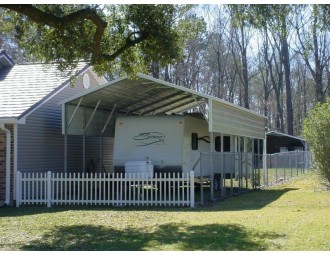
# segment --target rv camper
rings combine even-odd
[[[195,173],[199,173],[200,163],[199,161],[201,152],[210,151],[208,126],[207,121],[203,118],[190,115],[172,115],[166,116],[117,117],[116,121],[114,149],[113,159],[114,163],[114,168],[116,172],[128,172],[134,164],[136,166],[141,165],[143,169],[146,164],[152,165],[155,173],[174,172],[189,172],[194,169]]]
[[[240,173],[244,175],[247,170],[240,171],[238,161],[232,152],[234,136],[224,136],[223,152],[228,153],[224,156],[215,153],[212,157],[207,157],[201,160],[201,153],[209,153],[211,149],[210,146],[210,139],[207,122],[203,116],[199,115],[185,114],[187,115],[137,116],[118,117],[116,121],[113,159],[115,172],[124,173],[140,172],[148,177],[152,177],[154,173],[165,173],[172,172],[187,173],[193,170],[196,177],[202,176],[206,177],[212,174],[211,168],[216,177],[220,178],[221,173],[225,173],[224,178],[237,178]],[[220,136],[214,136],[214,147],[212,151],[216,152],[220,152]]]

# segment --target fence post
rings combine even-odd
[[[190,207],[193,208],[195,207],[195,203],[194,188],[194,171],[191,171],[190,174]]]
[[[20,206],[21,196],[21,173],[19,170],[16,175],[16,207],[19,207]]]
[[[51,181],[51,177],[52,177],[51,171],[48,171],[47,174],[47,207],[50,208],[51,206],[51,183],[52,185]]]

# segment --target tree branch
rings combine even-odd
[[[149,35],[148,33],[141,33],[140,32],[141,36],[133,40],[132,40],[129,38],[127,38],[125,44],[115,51],[114,53],[110,54],[104,54],[100,55],[100,58],[107,61],[112,61],[114,60],[120,55],[128,49],[147,39]]]
[[[101,45],[101,41],[105,30],[108,24],[97,14],[95,10],[89,8],[83,9],[77,11],[62,17],[59,17],[49,13],[47,13],[30,4],[20,4],[14,5],[0,4],[0,7],[8,9],[24,15],[28,17],[32,21],[38,24],[47,25],[56,29],[61,30],[65,29],[66,27],[78,22],[86,20],[90,20],[96,27],[93,39],[92,52],[92,58],[91,60],[92,64],[96,63],[100,55]]]

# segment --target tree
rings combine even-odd
[[[315,87],[315,94],[317,102],[324,102],[328,88],[325,77],[330,58],[329,44],[330,40],[329,25],[324,22],[325,18],[323,15],[327,15],[322,11],[323,9],[318,5],[313,5],[311,6],[300,6],[296,7],[296,18],[295,27],[299,46],[297,47],[296,52],[299,53],[304,60],[315,82],[314,89]]]
[[[208,68],[208,72],[207,76],[209,79],[210,85],[212,88],[213,93],[216,97],[227,100],[231,100],[229,95],[230,93],[230,85],[228,82],[228,77],[229,59],[231,56],[229,50],[227,46],[227,27],[230,19],[229,18],[224,7],[222,6],[217,6],[212,9],[212,20],[209,21],[211,30],[208,39],[209,43],[207,51],[206,64]]]
[[[230,12],[231,16],[233,30],[236,43],[238,47],[240,59],[241,71],[239,74],[240,79],[243,86],[243,100],[244,104],[243,104],[245,108],[249,109],[249,78],[248,69],[247,50],[251,37],[251,32],[249,29],[249,18],[248,5],[229,5]],[[234,58],[236,55],[233,51]]]
[[[281,66],[283,66],[283,71],[285,84],[286,94],[286,115],[287,133],[293,136],[293,111],[291,89],[291,78],[290,57],[288,37],[289,37],[289,29],[287,24],[293,8],[289,5],[250,5],[248,9],[250,14],[250,21],[255,27],[264,30],[266,26],[271,29],[272,34],[277,36],[279,40],[280,44],[279,53]],[[276,88],[274,88],[276,93],[277,93]]]
[[[6,50],[7,55],[8,53],[15,62],[17,61],[22,62],[16,42],[12,32],[14,29],[14,25],[10,22],[8,22],[9,17],[5,14],[5,10],[0,9],[0,49]]]
[[[325,103],[319,103],[309,112],[308,116],[305,120],[303,126],[303,135],[310,145],[310,147],[314,157],[314,163],[316,167],[325,178],[330,182],[330,159],[329,155],[330,145],[330,98],[328,98]]]
[[[188,10],[192,6],[166,5],[45,5],[36,5],[26,4],[10,5],[0,4],[0,7],[10,11],[7,13],[11,15],[11,20],[15,25],[15,34],[19,47],[24,48],[28,54],[32,54],[40,60],[47,62],[57,61],[61,70],[75,66],[76,60],[84,60],[94,66],[96,71],[102,73],[111,71],[116,67],[126,73],[133,73],[146,70],[152,60],[163,66],[181,57],[181,46],[178,42],[180,37],[176,29],[177,20],[180,15]]]
[[[199,90],[200,78],[200,73],[203,66],[203,62],[207,43],[205,39],[206,35],[206,24],[203,18],[199,17],[194,13],[190,13],[180,20],[177,27],[180,34],[185,36],[180,37],[180,44],[184,46],[183,52],[184,56],[182,59],[175,64],[171,66],[171,76],[170,80],[175,83],[191,89]]]

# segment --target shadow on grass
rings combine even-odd
[[[256,210],[261,209],[265,207],[275,201],[288,192],[293,191],[298,189],[290,188],[285,188],[283,189],[277,189],[259,190],[253,191],[238,195],[232,196],[221,201],[216,203],[209,203],[208,206],[204,206],[204,210],[215,211],[233,211],[252,210]]]
[[[162,249],[175,250],[184,250],[188,251],[197,250],[240,250],[244,251],[251,250],[267,250],[267,240],[279,238],[279,235],[271,233],[256,233],[234,224],[221,225],[215,224],[199,226],[189,226],[182,224],[166,224],[150,229],[137,229],[129,228],[120,230],[102,226],[83,225],[79,225],[60,227],[48,234],[43,236],[38,240],[33,241],[26,245],[19,248],[23,250],[54,250],[61,251],[65,250],[69,251],[76,250],[94,250],[103,251],[107,250],[122,251],[164,250]]]
[[[288,192],[296,190],[291,188],[287,188],[283,189],[274,189],[253,191],[228,198],[222,201],[210,202],[207,201],[207,197],[204,198],[205,204],[196,208],[182,207],[167,207],[145,206],[111,206],[103,205],[105,206],[97,205],[67,205],[53,206],[52,208],[48,208],[44,205],[22,206],[18,208],[14,207],[4,207],[0,208],[0,217],[16,217],[39,214],[63,212],[68,211],[81,210],[96,211],[101,210],[124,211],[167,211],[171,212],[180,211],[191,211],[195,212],[202,211],[230,211],[253,210],[260,209],[277,200],[283,195]]]
[[[6,207],[0,207],[0,217],[17,217],[33,215],[46,214],[74,211],[117,211],[121,212],[130,211],[153,211],[158,212],[156,211],[176,212],[180,211],[181,212],[190,212],[188,211],[198,212],[199,208],[182,207],[174,206],[169,207],[151,206],[123,206],[101,205],[55,205],[51,208],[47,208],[46,205],[23,205],[18,208],[14,207],[4,206]]]

